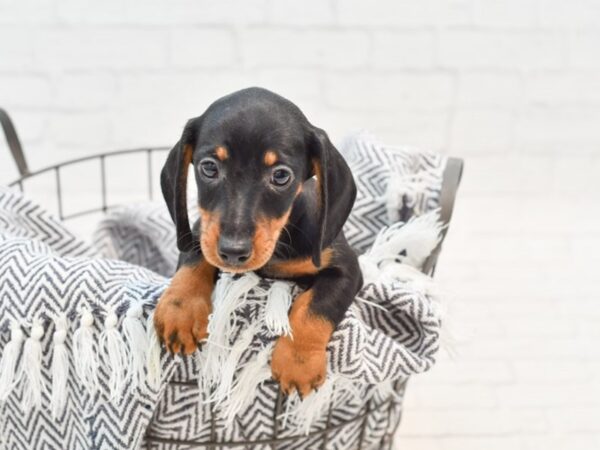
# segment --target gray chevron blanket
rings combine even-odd
[[[441,323],[440,304],[432,281],[417,271],[438,241],[441,228],[436,210],[445,160],[438,155],[383,148],[364,135],[348,141],[341,147],[356,176],[360,193],[346,229],[350,242],[361,254],[360,261],[366,283],[328,346],[329,377],[322,389],[302,400],[293,395],[278,406],[277,385],[270,380],[269,359],[273,341],[287,330],[287,311],[298,288],[291,283],[262,279],[253,274],[239,276],[221,275],[216,288],[207,344],[194,357],[174,358],[161,352],[151,325],[153,306],[166,286],[176,264],[175,235],[164,206],[152,204],[128,206],[111,213],[100,224],[91,244],[87,244],[40,206],[13,190],[0,189],[0,449],[93,449],[170,448],[162,439],[245,442],[271,438],[276,427],[280,437],[299,436],[289,448],[313,448],[319,437],[313,433],[326,427],[337,427],[330,440],[330,448],[354,448],[360,439],[365,448],[377,448],[397,423],[400,414],[402,390],[397,387],[411,375],[428,370],[435,362]],[[361,431],[361,422],[347,420],[377,405],[387,406],[368,416],[365,431]]]

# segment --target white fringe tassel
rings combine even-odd
[[[373,245],[367,252],[359,257],[359,261],[366,283],[373,282],[385,276],[393,276],[399,265],[407,265],[414,268],[420,268],[439,242],[444,225],[439,221],[439,208],[419,216],[413,217],[406,223],[396,223],[381,230],[377,236]]]
[[[107,367],[110,371],[108,383],[110,392],[110,399],[114,401],[121,393],[125,385],[126,377],[126,369],[128,358],[126,345],[118,330],[118,318],[114,310],[110,310],[106,316],[104,324],[105,328],[100,335],[100,347],[105,352]]]
[[[325,382],[317,392],[313,392],[301,401],[296,393],[293,394],[291,405],[281,417],[284,418],[285,422],[289,421],[297,433],[309,434],[314,424],[327,413],[330,404],[343,404],[352,397],[360,401],[364,401],[364,389],[362,389],[353,381],[342,376],[334,374],[330,374]]]
[[[420,194],[426,192],[428,188],[438,182],[439,178],[434,174],[425,170],[415,173],[396,174],[390,177],[384,197],[388,218],[392,223],[400,221],[400,212],[406,200],[406,206],[413,209],[417,204]]]
[[[271,378],[271,369],[268,363],[272,351],[273,343],[270,343],[257,354],[254,360],[247,363],[241,370],[231,390],[231,394],[221,403],[220,407],[227,427],[232,425],[236,415],[249,406],[256,396],[258,386],[265,381]]]
[[[146,324],[146,337],[148,344],[146,355],[147,380],[150,387],[156,390],[160,387],[161,377],[161,363],[160,359],[161,355],[161,348],[159,340],[154,327],[154,313],[151,313],[148,318]]]
[[[0,401],[5,401],[10,394],[12,390],[18,383],[22,376],[22,365],[17,367],[18,360],[24,340],[24,334],[20,325],[16,322],[11,323],[11,339],[5,347],[0,362]]]
[[[149,345],[149,340],[142,322],[143,308],[140,303],[131,303],[123,321],[122,326],[128,356],[127,373],[126,378],[131,381],[131,387],[134,389],[143,385],[145,376],[144,370],[146,361],[145,360]]]
[[[278,336],[287,335],[291,337],[292,333],[291,327],[289,321],[288,313],[292,302],[291,287],[289,283],[279,281],[275,281],[268,290],[267,300],[264,312],[264,319],[266,327],[273,335]]]
[[[25,410],[33,408],[40,408],[42,401],[42,391],[46,389],[41,375],[42,363],[42,353],[41,340],[44,334],[44,328],[39,320],[34,320],[31,330],[30,336],[25,342],[23,353],[23,373],[24,377],[23,394],[23,406]]]
[[[235,323],[235,309],[243,304],[249,291],[259,284],[260,279],[254,272],[250,272],[237,279],[233,279],[232,274],[222,273],[213,293],[213,312],[209,315],[208,330],[209,335],[206,346],[201,353],[206,353],[202,356],[205,360],[201,368],[200,383],[204,388],[209,389],[217,384],[222,377],[222,368],[231,350],[229,342]]]
[[[205,379],[205,368],[207,365],[207,353],[206,348],[201,349],[203,350],[197,349],[194,354],[196,358],[196,364],[199,369],[199,373],[197,377],[199,392],[199,403],[209,403],[210,401],[209,397],[212,387],[212,380]]]
[[[92,312],[87,309],[81,310],[80,325],[73,335],[73,349],[74,365],[75,371],[83,387],[90,395],[94,394],[98,387],[98,354],[93,333],[94,318]]]
[[[53,335],[53,341],[54,345],[51,372],[52,380],[51,403],[51,413],[53,418],[58,418],[63,412],[67,402],[67,386],[69,371],[69,358],[65,341],[67,336],[68,326],[66,316],[62,315],[55,319],[55,331]]]
[[[260,322],[253,322],[240,334],[231,350],[224,361],[221,367],[221,375],[215,390],[210,400],[219,404],[229,397],[231,394],[235,374],[240,359],[245,350],[247,350],[261,326]]]

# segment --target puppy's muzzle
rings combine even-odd
[[[224,263],[230,266],[240,266],[248,261],[252,253],[252,241],[248,239],[231,238],[223,235],[219,238],[218,247],[218,252],[220,257]]]

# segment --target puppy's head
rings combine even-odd
[[[316,177],[319,210],[306,212],[314,215],[315,220],[307,220],[305,234],[310,237],[314,264],[319,266],[322,249],[330,244],[340,231],[353,205],[356,189],[348,166],[323,131],[311,125],[299,109],[289,101],[269,91],[258,88],[249,88],[224,97],[212,104],[202,116],[188,121],[181,138],[170,153],[161,174],[161,184],[164,196],[177,230],[177,244],[181,252],[189,251],[199,244],[205,258],[210,264],[230,272],[241,272],[258,269],[266,264],[272,256],[280,236],[292,212],[294,202],[309,178]],[[198,189],[198,201],[201,219],[200,243],[193,241],[188,219],[186,196],[187,175],[190,163],[193,167]]]

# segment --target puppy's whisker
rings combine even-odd
[[[282,231],[285,231],[288,237],[290,244],[292,244],[292,238],[291,234],[287,228],[287,225],[285,225],[282,227]]]
[[[302,228],[292,223],[289,223],[285,226],[287,227],[288,226],[292,227],[299,232],[311,243],[313,242],[313,237],[308,235]]]
[[[276,248],[282,248],[288,250],[288,256],[291,256],[292,252],[293,254],[294,249],[293,245],[281,241],[277,241],[276,244]]]

